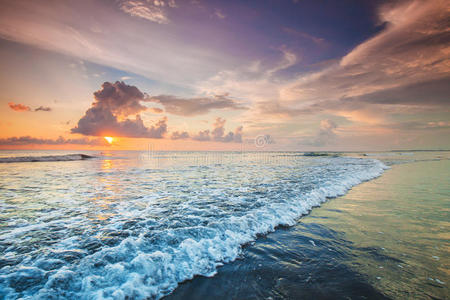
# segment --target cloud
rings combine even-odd
[[[171,138],[172,140],[185,139],[189,138],[189,133],[185,131],[183,132],[181,132],[176,131],[172,133]]]
[[[226,120],[219,117],[215,121],[213,125],[213,131],[205,130],[201,131],[196,135],[192,137],[193,140],[202,141],[211,141],[228,143],[231,142],[238,143],[242,143],[242,139],[243,127],[241,126],[237,127],[234,132],[229,132],[225,135],[225,130],[224,125],[225,127]]]
[[[28,106],[21,104],[16,104],[12,102],[9,102],[8,104],[11,109],[15,111],[22,112],[27,111],[31,111],[31,108]]]
[[[359,45],[342,58],[339,63],[320,71],[303,76],[283,88],[281,92],[285,102],[292,106],[302,104],[303,106],[325,100],[330,102],[342,99],[357,99],[364,102],[366,97],[377,93],[400,90],[409,86],[418,86],[426,83],[431,86],[433,81],[449,84],[449,53],[448,42],[450,38],[450,33],[448,29],[448,2],[439,0],[433,1],[415,1],[405,1],[392,5],[382,7],[379,14],[380,22],[386,24],[385,29],[378,34]],[[413,100],[408,100],[425,105],[429,102],[433,102],[433,93],[421,95],[411,95]],[[389,103],[387,99],[382,102]]]
[[[364,102],[374,104],[410,105],[431,106],[446,106],[450,104],[450,76],[441,79],[421,82],[385,90],[383,90],[357,97],[354,99]]]
[[[215,9],[214,12],[214,16],[216,16],[218,18],[223,20],[224,19],[227,17],[220,9]]]
[[[410,121],[406,122],[401,122],[385,124],[382,126],[389,129],[393,129],[405,131],[424,130],[443,130],[448,131],[449,128],[450,130],[450,122],[448,121],[428,121],[430,122],[422,121]]]
[[[257,108],[255,109],[247,109],[246,113],[247,117],[254,117],[259,113],[258,106],[265,104],[280,103],[283,98],[282,90],[286,85],[286,79],[282,79],[277,76],[281,73],[288,73],[287,69],[294,67],[299,61],[296,54],[285,46],[281,46],[275,49],[280,53],[276,61],[270,60],[255,60],[242,64],[237,68],[221,71],[208,79],[198,84],[198,89],[200,93],[223,93],[227,92],[244,99],[248,99],[252,102],[250,108]],[[263,117],[267,120],[266,116]]]
[[[126,13],[132,16],[142,18],[154,22],[161,24],[165,24],[170,23],[166,13],[162,7],[166,3],[163,1],[151,1],[146,3],[142,1],[134,0],[123,1],[120,5],[120,9]]]
[[[162,138],[167,131],[167,117],[160,120],[150,127],[146,127],[138,113],[147,108],[139,103],[146,99],[146,95],[140,91],[137,87],[128,85],[123,82],[118,81],[114,83],[104,82],[102,88],[94,93],[95,100],[91,108],[88,109],[85,114],[78,122],[77,126],[71,129],[71,133],[76,133],[93,136],[104,136],[106,135],[139,138]],[[135,115],[135,120],[126,118],[131,115]]]
[[[450,128],[450,121],[431,121],[433,122],[428,122],[425,127],[426,128]]]
[[[88,145],[109,145],[102,139],[90,139],[86,138],[72,139],[66,139],[61,136],[56,139],[48,139],[38,138],[27,136],[21,136],[23,137],[18,137],[0,138],[0,145],[28,145],[32,144],[47,145],[60,145],[67,144]]]
[[[0,38],[71,56],[87,61],[144,76],[150,79],[183,87],[193,87],[197,81],[206,79],[223,67],[239,63],[241,58],[224,50],[225,41],[215,46],[209,41],[216,38],[218,30],[212,27],[208,28],[201,27],[187,35],[185,29],[192,24],[190,19],[178,13],[177,26],[159,26],[159,23],[170,22],[170,13],[175,10],[178,4],[173,1],[158,1],[160,5],[155,5],[155,1],[135,0],[99,1],[61,1],[43,0],[39,2],[22,0],[3,1],[0,11]],[[188,1],[184,1],[179,5],[188,10],[193,4]],[[200,22],[209,21],[209,18],[203,17]]]
[[[318,131],[316,135],[312,137],[306,137],[301,140],[299,144],[304,145],[312,146],[321,147],[334,143],[337,137],[335,130],[338,126],[336,123],[329,119],[325,119],[320,122],[320,126]]]
[[[449,111],[450,93],[449,50],[450,33],[447,20],[448,12],[448,1],[425,1],[418,0],[395,2],[391,5],[381,7],[378,14],[380,25],[384,24],[382,30],[353,49],[339,60],[328,62],[324,68],[299,75],[293,74],[288,78],[279,78],[276,70],[290,68],[296,64],[295,56],[287,50],[278,66],[269,67],[264,63],[256,62],[228,71],[222,71],[202,84],[201,91],[208,92],[215,91],[220,92],[225,90],[235,95],[252,100],[251,109],[247,110],[242,117],[248,122],[263,124],[286,122],[288,117],[293,122],[297,122],[296,116],[304,116],[305,121],[313,115],[324,113],[335,115],[359,115],[358,123],[365,122],[375,125],[375,120],[387,122],[386,118],[395,113],[403,114],[412,112],[419,113],[421,108],[431,111]],[[314,38],[285,28],[284,31],[314,42]]]
[[[279,62],[277,66],[267,71],[267,75],[272,75],[277,72],[283,70],[287,69],[295,65],[298,61],[297,55],[290,50],[288,49],[284,46],[283,46],[278,49],[283,53],[283,58],[281,62]]]
[[[214,109],[223,109],[242,110],[247,109],[244,105],[228,97],[228,93],[223,95],[215,95],[214,97],[180,98],[175,96],[167,95],[161,95],[148,98],[146,101],[158,103],[164,106],[166,112],[177,115],[186,116],[191,116],[205,114],[209,112]]]
[[[138,113],[146,109],[147,108],[139,103],[146,99],[146,95],[140,91],[137,87],[125,84],[123,81],[117,81],[114,83],[104,82],[101,89],[93,93],[96,101],[94,104],[97,107],[110,110],[111,112],[120,116],[126,116]]]
[[[323,38],[321,38],[314,36],[302,31],[287,27],[282,27],[283,31],[297,38],[299,38],[309,40],[315,43],[315,44],[322,45],[326,42],[325,41]]]
[[[353,122],[353,118],[347,116],[358,116],[357,121],[369,123],[381,123],[385,121],[382,117],[394,113],[420,112],[425,109],[431,111],[436,110],[449,112],[450,77],[446,77],[438,80],[427,81],[406,85],[353,97],[344,97],[333,100],[320,100],[297,106],[297,105],[292,106],[287,103],[281,103],[277,101],[270,101],[257,103],[256,106],[259,114],[274,116],[281,118],[290,118],[302,115],[304,116],[327,112],[346,117]]]
[[[192,139],[198,141],[210,141],[211,139],[210,135],[210,131],[209,130],[206,130],[198,132],[198,134],[193,136]]]
[[[259,113],[266,115],[277,116],[281,118],[299,116],[297,115],[309,113],[312,111],[311,108],[293,108],[286,106],[284,106],[277,101],[263,101],[256,104],[256,107]]]
[[[150,111],[154,113],[159,114],[164,112],[164,110],[159,108],[153,107],[155,108],[149,108],[148,111]]]
[[[204,130],[200,131],[196,134],[191,135],[187,132],[179,132],[177,131],[172,133],[171,139],[191,139],[197,141],[208,141],[228,143],[242,143],[243,126],[237,127],[234,132],[230,131],[227,133],[225,133],[225,126],[226,120],[222,118],[218,117],[214,122],[212,130]]]
[[[49,107],[39,106],[39,107],[34,109],[35,113],[37,111],[41,111],[50,112],[52,109]]]
[[[21,104],[16,104],[12,102],[9,102],[8,105],[11,109],[15,111],[22,112],[32,111],[32,110],[29,106]],[[50,107],[49,107],[40,106],[34,109],[35,112],[39,111],[43,111],[48,112],[52,110]]]

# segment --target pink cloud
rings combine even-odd
[[[31,108],[28,106],[21,104],[16,104],[12,102],[7,103],[12,110],[20,112],[31,111]]]

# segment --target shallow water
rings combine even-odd
[[[48,298],[54,295],[70,298],[130,297],[140,299],[147,297],[158,298],[172,291],[178,283],[197,275],[213,276],[218,266],[233,260],[239,255],[242,245],[255,239],[257,235],[272,231],[280,224],[293,225],[300,216],[329,198],[341,195],[352,186],[380,175],[386,167],[377,160],[342,157],[330,158],[307,158],[294,153],[154,153],[120,152],[107,154],[97,159],[80,161],[13,163],[0,165],[1,185],[0,207],[1,211],[0,236],[0,283],[2,295],[7,298]]]
[[[450,299],[450,265],[450,184],[450,161],[446,159],[437,161],[435,153],[418,153],[416,162],[388,158],[386,162],[393,166],[380,177],[352,188],[346,195],[329,201],[302,218],[294,227],[282,228],[259,239],[253,244],[245,248],[239,259],[220,268],[215,278],[198,277],[181,285],[168,299],[196,299],[210,296],[219,299],[381,299],[385,297],[395,299]],[[386,160],[386,155],[377,157]]]
[[[232,278],[244,278],[235,274],[233,267],[240,264],[250,277],[258,275],[255,265],[265,268],[262,282],[273,282],[279,272],[286,271],[276,283],[275,293],[270,283],[256,284],[258,292],[255,296],[290,298],[306,290],[323,297],[329,294],[378,297],[386,293],[370,280],[372,273],[354,266],[365,265],[364,251],[377,254],[382,250],[359,245],[355,253],[350,251],[355,241],[349,238],[351,231],[362,232],[364,217],[341,228],[340,223],[311,225],[308,233],[297,238],[291,234],[299,226],[304,226],[319,208],[291,229],[278,231],[266,237],[260,235],[272,231],[279,225],[294,225],[300,217],[329,198],[342,195],[351,187],[380,175],[387,167],[373,158],[331,157],[303,157],[300,153],[176,152],[140,153],[142,152],[85,153],[98,155],[97,159],[78,161],[14,163],[0,165],[1,184],[0,189],[0,296],[7,298],[51,298],[57,296],[64,298],[159,298],[173,291],[179,283],[198,275],[211,277],[217,273],[217,268],[225,264],[220,270],[229,270]],[[201,276],[175,290],[173,298],[192,288],[191,296],[201,295],[198,282]],[[236,294],[249,284],[242,280],[238,283],[228,287]],[[309,265],[310,274],[305,277],[303,286],[297,282]],[[228,292],[223,288],[216,289],[218,295],[227,298]],[[448,243],[439,259],[442,264],[448,253]],[[433,274],[433,282],[444,280],[441,274]],[[204,282],[212,282],[224,276],[220,273]],[[241,248],[259,237],[254,247]],[[253,251],[257,264],[246,256]],[[389,161],[395,172],[399,161]],[[352,281],[346,284],[338,279],[345,277]],[[334,286],[331,290],[321,289],[321,285]],[[257,244],[267,248],[260,253]],[[326,248],[322,247],[322,241],[328,240]],[[441,181],[435,188],[446,186]],[[385,278],[378,275],[380,285]],[[346,219],[338,214],[335,220]],[[337,203],[340,198],[325,204]],[[329,215],[323,220],[333,220]],[[246,258],[231,263],[236,258]],[[291,254],[286,256],[285,247]]]

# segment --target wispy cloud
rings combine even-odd
[[[281,92],[285,95],[285,100],[291,104],[322,101],[324,100],[333,101],[345,98],[357,98],[363,101],[366,95],[373,95],[378,92],[390,90],[437,80],[445,80],[449,82],[450,75],[448,49],[448,25],[446,21],[447,17],[448,5],[447,1],[424,1],[416,0],[382,8],[380,14],[380,21],[388,24],[384,30],[372,38],[362,43],[341,59],[338,64],[319,72],[300,77],[291,84],[284,87]],[[425,105],[434,96],[430,93],[427,98],[415,96],[417,102],[421,102]],[[381,96],[379,102],[383,101]]]
[[[299,38],[309,40],[313,42],[318,45],[323,45],[325,44],[325,40],[323,38],[317,37],[302,31],[292,28],[287,27],[283,27],[283,31],[297,38]]]
[[[242,110],[248,109],[243,104],[229,97],[227,93],[223,95],[216,95],[212,97],[181,98],[171,95],[162,95],[149,97],[146,101],[157,103],[163,105],[166,112],[177,115],[184,116],[190,116],[206,114],[213,110],[221,109]]]
[[[149,111],[153,113],[159,114],[164,112],[164,110],[156,107],[151,107],[153,108],[148,108],[148,112]]]
[[[220,19],[222,19],[222,20],[226,18],[226,15],[219,9],[215,9],[214,13],[214,17],[215,16]]]
[[[125,136],[134,132],[134,136],[166,136],[167,131],[167,119],[148,121],[140,117],[142,112],[173,114],[170,120],[180,132],[171,132],[171,138],[225,141],[228,133],[217,119],[214,127],[199,131],[199,127],[180,127],[181,117],[190,117],[189,121],[197,121],[195,116],[209,114],[217,110],[225,111],[234,123],[245,124],[246,132],[264,129],[282,142],[289,138],[296,143],[303,136],[309,145],[325,145],[325,140],[343,141],[341,135],[345,132],[359,144],[352,132],[364,133],[378,131],[407,130],[405,119],[412,120],[411,114],[423,114],[425,118],[418,118],[417,130],[442,118],[442,114],[449,113],[450,76],[448,10],[448,0],[411,0],[388,2],[377,10],[379,27],[369,24],[357,34],[353,42],[342,41],[343,45],[335,45],[324,24],[316,24],[322,31],[309,26],[290,28],[293,23],[280,21],[279,27],[270,32],[248,28],[254,24],[271,25],[260,19],[264,14],[255,14],[246,25],[234,22],[236,15],[226,4],[216,7],[205,2],[193,6],[192,1],[180,2],[156,0],[121,0],[111,3],[92,1],[54,2],[55,10],[33,2],[18,0],[6,3],[0,12],[0,37],[6,39],[66,54],[125,71],[137,81],[143,80],[139,74],[151,80],[151,87],[159,96],[148,96],[143,93],[130,97],[129,91],[123,92],[126,99],[120,97],[121,90],[116,83],[110,83],[119,93],[115,96],[102,99],[100,94],[72,131],[88,135],[97,135],[107,128]],[[312,62],[308,55],[310,49],[323,50],[326,61]],[[322,126],[312,133],[313,124],[332,119],[339,123],[339,127]],[[378,31],[342,56],[343,50],[374,31]],[[228,35],[223,29],[243,29],[242,33]],[[427,126],[427,131],[446,129],[437,124]],[[20,107],[12,103],[20,111],[33,111],[35,107]],[[66,11],[77,11],[84,17],[76,18]],[[225,17],[224,23],[213,19]],[[255,5],[255,11],[262,7],[267,8],[263,5]],[[103,89],[101,94],[107,94],[107,88]],[[230,131],[236,136],[240,132]]]
[[[21,0],[3,3],[0,12],[0,38],[26,44],[76,57],[88,61],[141,75],[159,82],[168,83],[184,87],[193,85],[197,80],[207,78],[226,65],[235,64],[240,59],[224,51],[219,51],[219,47],[207,48],[212,45],[204,39],[206,33],[200,30],[189,35],[183,34],[185,27],[181,20],[177,20],[177,26],[164,26],[165,23],[176,21],[169,18],[171,10],[182,10],[175,1],[143,1],[139,0],[113,1],[60,1],[55,3],[48,0],[39,3]],[[189,7],[190,1],[182,4]]]
[[[108,145],[103,139],[90,139],[86,138],[72,139],[67,139],[60,136],[59,138],[55,139],[51,139],[39,138],[27,136],[18,137],[0,138],[0,145],[33,145],[31,144],[40,145],[61,145],[65,144],[84,145]]]
[[[128,14],[132,16],[138,17],[154,22],[161,24],[166,24],[170,22],[165,12],[162,7],[165,5],[165,1],[147,1],[147,2],[136,0],[129,0],[123,1],[120,5],[120,9]]]
[[[242,118],[256,128],[260,125],[284,123],[300,124],[305,120],[310,120],[304,124],[310,124],[311,120],[332,115],[345,118],[348,123],[340,131],[352,132],[363,133],[357,128],[363,124],[367,126],[368,134],[379,132],[386,134],[386,128],[382,126],[392,121],[393,115],[420,114],[424,111],[438,113],[449,112],[450,77],[449,40],[448,25],[446,20],[449,7],[447,1],[405,1],[382,7],[379,13],[380,23],[385,23],[384,29],[352,50],[338,61],[322,69],[282,80],[278,77],[260,76],[265,73],[259,64],[258,76],[248,76],[244,67],[235,71],[222,72],[213,80],[207,81],[204,87],[211,90],[223,87],[233,94],[253,100],[251,109],[244,112]],[[335,128],[327,131],[319,129],[316,136],[299,137],[305,144],[326,145],[325,140],[338,140],[329,138],[339,131]],[[364,143],[360,137],[353,143]]]

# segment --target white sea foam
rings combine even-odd
[[[48,217],[40,216],[30,220],[30,224],[4,230],[0,236],[0,244],[7,254],[2,256],[0,274],[0,298],[49,299],[58,294],[61,298],[102,299],[136,299],[159,298],[171,292],[179,283],[196,275],[214,276],[218,266],[236,259],[243,245],[256,239],[258,234],[264,234],[275,230],[278,225],[294,225],[300,217],[330,198],[342,195],[353,186],[381,175],[387,167],[377,160],[342,157],[332,158],[297,158],[293,161],[279,161],[271,165],[234,163],[183,168],[172,168],[149,172],[147,168],[136,168],[126,171],[100,173],[103,186],[95,187],[94,192],[83,184],[93,183],[95,171],[85,173],[83,179],[68,181],[76,184],[79,189],[72,190],[67,187],[67,202],[52,199]],[[65,182],[64,178],[80,170],[70,170],[55,179]],[[52,237],[52,242],[35,241],[41,237]],[[60,223],[55,223],[55,216],[61,216],[62,211],[64,216]],[[1,206],[10,205],[7,199],[2,199]],[[78,201],[73,202],[73,197],[78,197]]]

